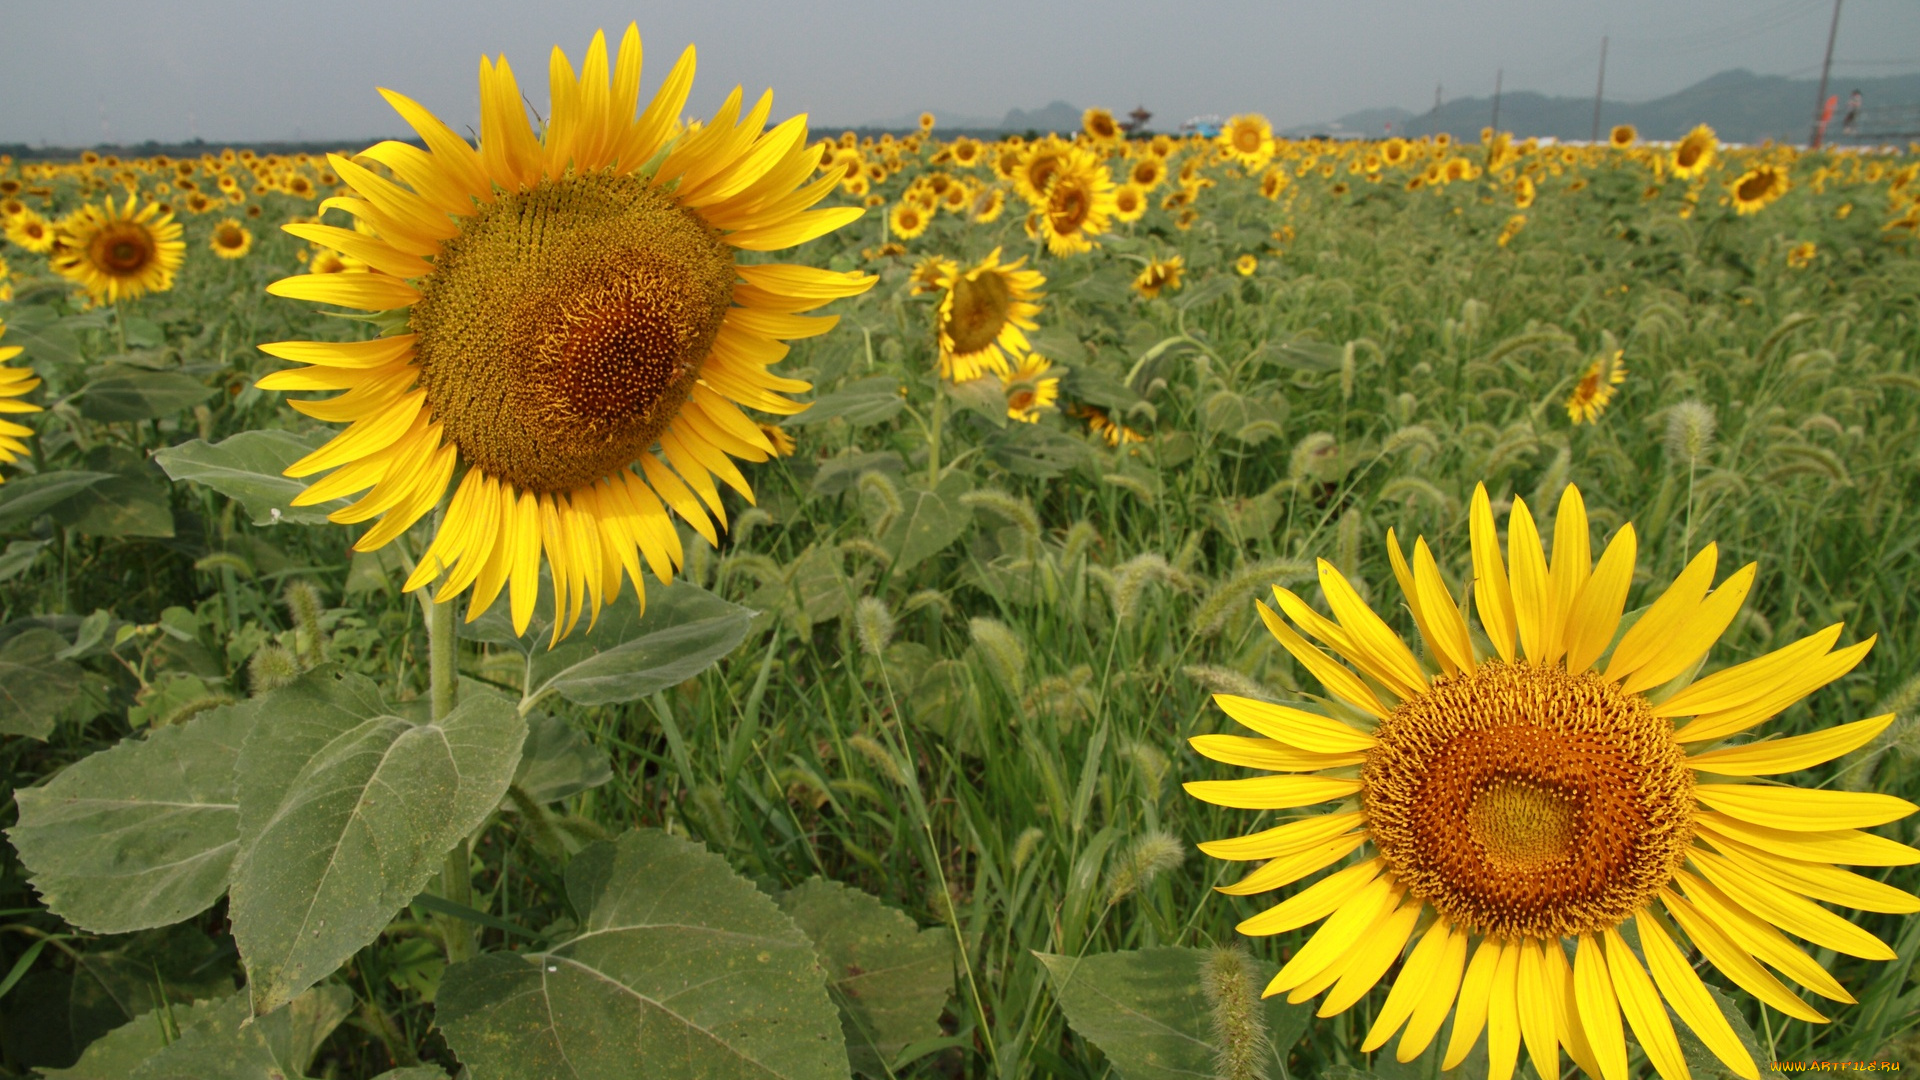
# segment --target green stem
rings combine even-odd
[[[945,409],[946,389],[944,385],[936,385],[934,402],[932,406],[929,442],[929,488],[937,487],[941,472],[941,446],[942,426]]]
[[[434,603],[424,591],[421,601],[426,608],[429,645],[429,679],[431,717],[434,723],[442,722],[454,708],[457,691],[457,646],[452,603]],[[469,841],[463,837],[447,854],[441,877],[440,895],[451,902],[472,907]],[[449,964],[471,959],[477,953],[472,927],[462,920],[444,916],[440,920]]]

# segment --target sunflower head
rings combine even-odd
[[[1835,861],[1881,866],[1920,863],[1920,851],[1859,830],[1901,818],[1918,808],[1892,796],[1744,782],[1829,761],[1872,742],[1892,723],[1891,714],[1801,736],[1725,744],[1854,668],[1873,641],[1837,649],[1837,624],[1768,655],[1695,679],[1694,674],[1743,606],[1757,568],[1746,565],[1715,585],[1718,548],[1710,544],[1631,620],[1622,612],[1635,579],[1636,531],[1624,524],[1594,561],[1584,498],[1571,485],[1560,495],[1550,553],[1525,499],[1513,498],[1503,555],[1490,497],[1477,486],[1469,510],[1470,557],[1456,565],[1457,590],[1422,537],[1409,558],[1390,529],[1386,552],[1420,652],[1403,640],[1331,563],[1318,562],[1319,606],[1278,585],[1258,613],[1280,645],[1325,688],[1319,707],[1217,695],[1222,710],[1261,737],[1201,735],[1191,741],[1204,757],[1265,771],[1256,779],[1189,782],[1188,793],[1217,805],[1274,811],[1339,802],[1332,812],[1300,815],[1259,833],[1200,845],[1217,859],[1266,861],[1223,893],[1252,896],[1331,871],[1238,927],[1246,935],[1277,934],[1325,920],[1266,988],[1296,1004],[1325,993],[1317,1014],[1328,1017],[1354,1006],[1407,955],[1361,1046],[1370,1053],[1400,1032],[1399,1061],[1422,1055],[1452,1012],[1455,1021],[1440,1067],[1454,1069],[1486,1032],[1490,1080],[1511,1080],[1523,1044],[1540,1076],[1561,1076],[1561,1048],[1591,1077],[1627,1077],[1626,1027],[1664,1080],[1688,1077],[1668,1007],[1737,1075],[1756,1080],[1760,1073],[1695,971],[1691,950],[1780,1012],[1820,1023],[1824,1018],[1762,968],[1758,959],[1823,996],[1851,1002],[1848,992],[1780,930],[1860,958],[1895,959],[1886,945],[1813,899],[1890,912],[1920,912],[1920,898],[1832,866]],[[1621,933],[1631,921],[1638,949]]]
[[[1277,149],[1270,123],[1260,114],[1241,114],[1230,118],[1220,131],[1217,144],[1221,152],[1248,170],[1264,168]]]
[[[355,545],[369,551],[391,541],[453,493],[407,590],[439,582],[440,602],[471,589],[470,620],[507,589],[516,630],[531,619],[545,558],[553,584],[556,640],[614,596],[626,577],[640,590],[642,560],[660,580],[671,579],[683,556],[670,511],[714,543],[726,518],[716,479],[751,501],[753,492],[734,460],[766,461],[779,447],[740,407],[786,416],[805,407],[781,395],[808,387],[768,371],[791,339],[825,332],[836,320],[799,314],[872,287],[871,276],[735,260],[736,251],[775,251],[836,229],[864,213],[860,207],[807,210],[840,185],[846,162],[816,178],[822,150],[808,144],[804,116],[770,126],[771,93],[747,109],[737,88],[709,122],[680,123],[695,64],[689,47],[643,113],[638,109],[641,44],[631,25],[612,64],[604,35],[595,34],[579,73],[557,48],[550,62],[550,118],[536,135],[508,61],[481,60],[481,138],[473,146],[408,97],[382,91],[427,147],[383,142],[354,159],[331,155],[327,163],[352,192],[321,203],[357,218],[355,230],[297,221],[284,229],[365,268],[361,273],[308,273],[269,285],[272,294],[380,312],[400,333],[356,343],[279,342],[261,348],[303,366],[266,377],[263,389],[348,391],[337,398],[293,402],[302,413],[350,425],[334,440],[287,469],[293,477],[328,472],[295,500],[304,505],[367,492],[331,518],[344,524],[379,519]]]
[[[1624,382],[1628,373],[1623,363],[1624,350],[1615,348],[1594,359],[1569,395],[1565,405],[1570,420],[1575,424],[1594,423],[1610,403],[1616,392],[1614,387]]]
[[[1120,142],[1123,133],[1109,109],[1095,107],[1085,110],[1083,114],[1083,130],[1087,137],[1098,143],[1108,144]]]
[[[181,226],[158,203],[139,204],[132,194],[118,207],[109,195],[101,206],[87,204],[60,222],[50,258],[51,269],[84,287],[95,303],[113,303],[171,289],[174,275],[185,258]]]
[[[33,254],[45,254],[54,248],[56,241],[56,227],[35,211],[22,205],[19,211],[8,216],[5,223],[5,232],[7,241]]]
[[[23,352],[23,347],[0,344],[0,414],[42,412],[41,406],[17,400],[40,385],[41,381],[31,369],[13,368],[5,365]],[[32,428],[0,418],[0,461],[11,463],[31,451],[23,441],[33,434]],[[0,291],[10,292],[10,284],[6,279],[4,264],[0,264]],[[0,319],[0,339],[4,339],[6,323]]]
[[[1703,174],[1711,168],[1716,157],[1718,142],[1713,129],[1702,123],[1686,135],[1673,150],[1671,166],[1675,176],[1682,179],[1689,179]]]
[[[1092,238],[1106,232],[1114,212],[1114,185],[1108,170],[1091,152],[1071,146],[1063,153],[1057,171],[1052,175],[1040,205],[1039,232],[1053,255],[1064,255],[1087,252],[1097,245]]]
[[[1235,261],[1235,271],[1240,275],[1249,277],[1257,272],[1259,263],[1257,256],[1250,253],[1241,254]]]
[[[1621,124],[1613,127],[1609,134],[1609,145],[1616,149],[1625,149],[1630,147],[1636,142],[1638,137],[1636,128],[1630,124]]]
[[[254,237],[237,219],[227,218],[216,224],[209,237],[209,247],[219,258],[231,260],[242,258],[250,252]]]
[[[1772,164],[1763,164],[1749,170],[1729,185],[1729,191],[1737,213],[1744,215],[1757,212],[1781,197],[1790,188],[1790,180],[1786,169]]]
[[[1042,413],[1054,407],[1059,395],[1060,377],[1047,359],[1037,354],[1029,354],[1017,366],[999,375],[1007,406],[1008,418],[1028,423],[1037,423]]]
[[[1022,268],[1025,257],[1003,265],[1000,261],[1001,249],[996,248],[982,260],[963,271],[955,263],[946,263],[938,283],[945,291],[938,310],[939,369],[941,377],[957,383],[978,378],[989,371],[1004,375],[1010,371],[1012,358],[1026,353],[1030,347],[1023,331],[1038,329],[1033,317],[1039,313],[1045,277],[1037,271]]]
[[[1175,254],[1164,260],[1151,259],[1135,278],[1131,286],[1143,297],[1150,299],[1156,298],[1164,291],[1176,291],[1183,287],[1186,268],[1183,255]]]

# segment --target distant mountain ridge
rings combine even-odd
[[[1741,143],[1778,142],[1804,143],[1810,135],[1818,86],[1817,80],[1758,75],[1743,68],[1718,73],[1673,94],[1642,103],[1602,101],[1601,135],[1616,124],[1632,124],[1643,139],[1676,140],[1699,123],[1708,123],[1722,140]],[[1477,139],[1481,129],[1493,123],[1492,97],[1473,97],[1444,102],[1437,111],[1417,113],[1402,109],[1372,109],[1348,114],[1334,121],[1288,128],[1288,135],[1329,134],[1380,138],[1392,122],[1393,133],[1417,136],[1446,132],[1456,138]],[[1502,94],[1498,126],[1517,135],[1583,140],[1592,134],[1593,102],[1592,98],[1551,97],[1527,90]],[[1848,93],[1859,88],[1866,104],[1863,128],[1871,130],[1873,110],[1920,107],[1920,74],[1885,77],[1830,79],[1828,93],[1840,97],[1840,106],[1828,130],[1828,140],[1845,142],[1840,130]]]

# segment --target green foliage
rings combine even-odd
[[[558,1075],[604,1078],[644,1075],[760,1076],[809,1080],[847,1076],[847,1055],[812,945],[790,918],[716,856],[658,831],[638,830],[585,850],[567,869],[567,893],[581,920],[579,935],[536,954],[494,953],[448,969],[439,992],[438,1021],[456,1052],[475,1070],[507,1080],[543,1080]]]
[[[328,513],[346,503],[343,499],[319,505],[295,507],[290,503],[307,485],[284,475],[285,468],[317,447],[321,440],[280,430],[242,431],[216,444],[195,440],[156,451],[154,458],[173,480],[200,483],[238,502],[247,510],[256,526],[284,522],[299,524],[324,524]]]

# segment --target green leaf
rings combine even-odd
[[[344,499],[312,506],[293,507],[290,502],[308,486],[305,481],[284,477],[284,469],[319,446],[328,433],[299,434],[282,430],[245,431],[213,445],[199,439],[158,451],[152,456],[173,480],[200,483],[242,503],[256,526],[284,522],[300,524],[324,524],[328,513],[346,504]]]
[[[76,362],[82,359],[80,341],[75,331],[77,327],[100,324],[98,320],[87,316],[62,319],[53,308],[44,304],[23,304],[8,312],[5,345],[23,347],[25,359],[44,372],[46,366],[64,362]]]
[[[989,436],[983,443],[988,459],[1015,474],[1044,479],[1060,476],[1078,466],[1096,461],[1095,451],[1083,440],[1036,424],[1016,424]]]
[[[958,406],[981,416],[995,427],[1005,428],[1011,421],[1008,415],[1007,393],[999,379],[990,374],[964,383],[954,384],[942,383],[941,390],[950,396]]]
[[[585,849],[566,869],[568,895],[582,919],[581,935],[545,953],[492,953],[447,969],[437,998],[436,1021],[463,1063],[489,1080],[621,1080],[636,1076],[756,1077],[765,1080],[839,1080],[849,1073],[837,1017],[807,937],[772,901],[711,852],[656,830],[639,830]]]
[[[373,1080],[447,1080],[447,1075],[439,1066],[426,1065],[396,1069],[380,1074]]]
[[[513,782],[536,803],[550,803],[609,782],[613,776],[608,756],[571,723],[550,714],[536,712],[528,717],[528,734]]]
[[[1769,1067],[1771,1056],[1766,1047],[1760,1043],[1741,1010],[1726,994],[1707,982],[1705,988],[1732,1028],[1734,1033],[1759,1068],[1762,1076],[1780,1075]],[[1697,1038],[1684,1022],[1674,1026],[1683,1055],[1694,1076],[1709,1080],[1722,1080],[1739,1076],[1722,1063],[1716,1054]]]
[[[69,1024],[76,1045],[85,1045],[167,1002],[184,1007],[197,1000],[225,997],[233,992],[237,965],[231,942],[218,941],[194,924],[181,923],[122,938],[114,948],[79,953],[73,960],[73,978],[68,1001]]]
[[[1188,948],[1154,948],[1082,957],[1036,953],[1072,1029],[1098,1046],[1124,1080],[1191,1080],[1215,1075],[1211,1014],[1199,981],[1208,951]],[[1303,1032],[1310,1006],[1288,1006],[1282,996],[1265,999],[1263,1011],[1275,1053],[1284,1056]],[[1257,959],[1252,960],[1255,987],[1264,985],[1278,968]]]
[[[175,532],[166,477],[134,450],[116,446],[98,446],[89,451],[85,459],[86,470],[110,474],[107,478],[77,493],[52,511],[56,520],[82,535],[102,537],[128,536],[170,538]]]
[[[973,488],[969,474],[957,470],[942,476],[934,489],[910,488],[901,493],[903,508],[881,539],[881,544],[893,557],[890,570],[895,573],[903,573],[957,541],[972,525],[972,512],[959,502],[960,497]]]
[[[796,427],[818,424],[837,418],[845,419],[853,427],[869,426],[885,422],[900,412],[906,402],[899,379],[882,374],[847,383],[835,392],[816,398],[807,410],[785,420],[781,426]]]
[[[169,417],[206,401],[214,390],[198,379],[181,373],[146,370],[128,366],[111,364],[98,367],[86,386],[73,397],[81,414],[89,419],[102,422],[135,421]]]
[[[886,1077],[889,1065],[908,1044],[941,1036],[939,1018],[952,988],[955,953],[947,927],[921,928],[910,918],[867,894],[817,877],[781,896],[780,906],[811,939],[828,976],[830,993],[840,1010],[841,1023],[853,1068],[872,1077]]]
[[[896,478],[905,472],[905,461],[895,451],[846,452],[821,463],[813,478],[811,486],[814,494],[824,496],[838,495],[855,488],[863,474],[872,471],[884,472]]]
[[[0,582],[11,580],[32,566],[42,551],[49,545],[50,541],[34,541],[16,540],[7,543],[4,553],[0,553]]]
[[[150,1011],[114,1029],[88,1045],[74,1066],[63,1069],[40,1069],[46,1080],[128,1080],[140,1066],[165,1051],[170,1043],[194,1031],[228,1021],[229,1014],[245,1017],[245,996],[224,995],[184,1006],[172,1006],[164,1012]]]
[[[527,635],[514,637],[504,603],[461,629],[463,635],[516,648],[528,657],[524,709],[552,693],[578,705],[594,706],[636,700],[697,675],[732,650],[743,640],[754,613],[687,582],[649,589],[645,614],[629,588],[602,610],[591,631],[583,624],[553,649],[547,648],[551,627],[551,589],[543,589],[543,605],[532,618]]]
[[[96,484],[114,478],[108,473],[85,471],[56,471],[14,478],[0,486],[0,530],[18,529]]]
[[[57,654],[68,647],[68,641],[56,631],[38,627],[25,630],[0,644],[0,734],[23,735],[44,741],[55,725],[59,711],[80,697],[85,671],[72,661],[59,659]]]
[[[234,771],[241,745],[256,716],[256,701],[204,711],[183,725],[158,729],[144,739],[127,739],[60,772],[48,785],[16,791],[20,820],[8,833],[48,908],[77,927],[96,932],[115,933],[168,925],[204,911],[225,891],[238,840]]]
[[[243,743],[237,763],[240,845],[232,876],[231,921],[247,969],[256,1012],[268,1013],[327,975],[376,936],[439,869],[442,855],[477,828],[498,805],[512,776],[527,732],[525,722],[505,699],[470,691],[441,723],[411,719],[383,701],[374,683],[359,675],[321,668],[256,702],[261,720]]]

